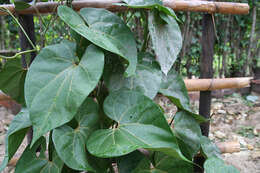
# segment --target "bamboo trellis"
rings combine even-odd
[[[220,2],[207,1],[199,0],[163,0],[164,5],[171,8],[175,11],[180,11],[203,12],[210,13],[233,14],[248,14],[249,8],[248,4],[244,3]],[[229,78],[225,79],[198,79],[186,80],[184,81],[188,91],[204,91],[221,89],[228,88],[240,88],[247,87],[250,85],[252,78]],[[58,5],[60,5],[60,2],[46,2],[42,3],[40,2],[24,10],[19,11],[15,9],[14,5],[0,5],[0,7],[8,9],[10,12],[18,14],[36,14],[40,13],[43,14],[52,13],[56,12]],[[73,8],[78,11],[82,8],[86,7],[105,8],[112,11],[130,10],[125,7],[116,6],[114,3],[122,2],[119,0],[84,0],[82,1],[73,1],[72,4]],[[230,144],[224,145],[218,145],[222,153],[229,152],[235,152],[240,150],[239,145],[235,144],[231,146]],[[0,100],[10,99],[10,97],[0,93]],[[11,165],[15,165],[18,158],[15,158],[8,163]],[[0,15],[7,15],[7,13],[0,10]]]
[[[221,2],[217,2],[198,0],[163,0],[164,5],[171,8],[176,11],[182,11],[203,12],[212,13],[233,14],[248,14],[249,10],[248,4],[244,3]],[[72,5],[75,10],[79,10],[82,8],[86,7],[105,8],[112,11],[116,11],[127,10],[127,7],[116,6],[115,3],[122,2],[119,0],[84,0],[80,1],[72,1]],[[37,14],[38,12],[42,14],[48,13],[52,13],[56,11],[58,5],[60,5],[60,2],[39,2],[29,8],[20,11],[15,9],[14,5],[1,5],[0,7],[4,7],[13,13],[24,14]],[[4,11],[0,11],[0,15],[8,15]]]

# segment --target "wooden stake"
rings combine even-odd
[[[192,1],[182,0],[164,0],[164,5],[171,8],[176,11],[181,11],[204,12],[211,13],[234,14],[248,14],[249,12],[249,7],[247,3],[242,3],[220,2],[211,2],[199,0]],[[115,6],[114,3],[118,3],[122,1],[118,0],[83,0],[81,1],[73,1],[72,4],[74,9],[78,11],[82,8],[89,7],[101,8],[105,8],[111,11],[120,11],[128,9],[124,7]],[[2,7],[6,8],[13,13],[24,14],[37,14],[37,9],[41,14],[47,13],[51,13],[55,12],[59,4],[61,3],[57,2],[40,2],[35,5],[36,6],[31,6],[31,7],[24,10],[15,10],[14,5],[1,5],[0,8]],[[0,11],[0,16],[3,15],[8,15],[4,11]]]

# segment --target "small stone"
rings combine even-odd
[[[256,135],[257,136],[260,132],[260,124],[257,124],[255,128],[253,130],[254,135]]]
[[[209,133],[209,139],[212,140],[214,139],[214,135],[211,133]]]
[[[247,117],[248,115],[244,113],[240,114],[244,117]]]
[[[224,133],[220,131],[215,131],[217,132],[214,132],[216,137],[220,139],[225,138],[226,137],[225,133]]]
[[[3,122],[4,125],[8,125],[12,123],[10,122],[13,120],[8,119],[4,119]]]
[[[258,134],[258,132],[256,128],[253,129],[253,133],[256,137]]]
[[[247,143],[247,147],[249,150],[253,150],[254,148],[252,145],[248,144]]]
[[[224,110],[218,110],[217,113],[222,114],[226,114],[226,111]]]
[[[0,145],[3,145],[4,144],[5,136],[6,135],[1,135],[0,138]]]
[[[260,151],[255,151],[257,152],[253,152],[251,155],[251,157],[254,161],[255,160],[260,158]]]
[[[239,143],[244,146],[247,146],[247,144],[243,138],[239,138]]]
[[[232,116],[228,116],[229,121],[230,120],[234,120],[234,117]]]
[[[230,115],[235,115],[236,114],[234,110],[227,110],[227,113]]]
[[[213,103],[212,109],[216,109],[217,110],[222,108],[223,106],[223,104],[221,103],[215,103],[214,105]]]

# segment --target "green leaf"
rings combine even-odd
[[[191,116],[190,116],[188,112],[184,111],[180,111],[176,113],[174,120],[174,131],[176,135],[180,142],[181,141],[179,146],[182,150],[182,151],[187,158],[192,159],[198,152],[200,148],[200,137],[202,136],[200,127],[196,120]]]
[[[147,157],[145,157],[142,153],[137,150],[133,152],[121,157],[117,158],[117,164],[119,173],[137,173],[142,170],[149,169],[151,164]]]
[[[160,170],[164,172],[173,173],[189,173],[193,172],[193,165],[177,158],[174,158],[172,157],[159,152],[156,152],[155,155],[155,159],[154,157],[155,163],[155,168]]]
[[[24,1],[20,0],[14,0],[14,2],[13,2],[15,6],[15,9],[18,10],[23,10],[28,8],[32,6],[28,3]]]
[[[82,171],[74,170],[70,168],[64,164],[63,169],[62,167],[62,172],[60,173],[79,173]]]
[[[6,167],[8,163],[11,159],[21,144],[30,126],[32,125],[30,120],[29,118],[29,114],[28,110],[24,109],[22,109],[22,111],[14,117],[14,118],[8,129],[5,140],[5,156],[3,161],[1,164],[0,168],[0,172]]]
[[[27,70],[22,68],[21,61],[21,59],[17,58],[16,59],[12,59],[7,61],[0,73],[0,88],[1,90],[19,103],[22,104],[24,104],[24,86],[25,78]]]
[[[166,77],[166,75],[163,75],[161,86],[159,92],[170,99],[172,103],[174,103],[179,109],[184,110],[190,113],[189,115],[193,116],[198,122],[205,122],[206,120],[205,118],[192,112],[192,111],[190,108],[189,98],[187,90],[184,82],[182,78],[175,70],[171,69]]]
[[[219,149],[210,139],[205,136],[201,136],[200,139],[201,146],[202,152],[206,157],[206,158],[215,157],[221,158],[221,153]]]
[[[204,164],[204,168],[206,173],[239,173],[239,171],[234,167],[230,165],[225,165],[224,161],[218,158],[214,157],[207,159],[205,163]]]
[[[154,104],[152,100],[138,92],[130,91],[119,91],[111,94],[107,97],[104,103],[104,112],[112,119],[118,123],[118,127],[110,129],[103,129],[95,131],[90,137],[87,142],[87,148],[90,153],[98,157],[113,157],[125,155],[137,149],[142,148],[160,151],[164,152],[169,155],[183,159],[185,159],[179,148],[175,137],[158,105]]]
[[[53,141],[58,154],[63,161],[68,166],[73,169],[85,171],[95,171],[88,162],[87,158],[86,147],[86,142],[90,133],[97,128],[99,118],[98,115],[98,105],[91,98],[87,98],[79,109],[79,110],[75,117],[78,123],[78,128],[74,129],[67,125],[62,126],[58,128],[53,130]]]
[[[63,162],[61,161],[54,149],[52,156],[53,156],[52,160],[50,160],[45,157],[46,143],[45,138],[41,137],[32,147],[28,146],[27,147],[20,158],[16,166],[15,173],[61,173],[63,166]],[[41,151],[39,156],[36,155],[37,148],[41,147]]]
[[[29,108],[31,121],[32,121],[34,133],[32,144],[41,136],[49,131],[70,121],[75,115],[78,109],[89,94],[94,89],[98,82],[103,71],[104,61],[104,55],[101,50],[93,45],[90,45],[87,49],[80,62],[79,63],[76,56],[75,58],[75,44],[68,42],[63,42],[63,43],[45,47],[36,58],[31,65],[26,78],[25,89],[25,96],[26,102]]]
[[[168,72],[171,68],[177,58],[177,56],[181,49],[182,45],[182,38],[180,30],[176,20],[168,16],[165,16],[164,21],[167,20],[167,23],[163,22],[159,15],[157,11],[153,11],[149,13],[148,22],[148,26],[154,50],[158,61],[164,74],[167,75]]]
[[[128,78],[125,78],[123,74],[124,70],[124,68],[121,64],[117,65],[116,64],[109,70],[111,71],[106,71],[107,74],[105,79],[106,85],[108,88],[110,92],[118,91],[119,90],[123,88],[130,89],[128,90],[138,91],[150,98],[153,99],[159,91],[162,78],[162,73],[159,69],[152,66],[152,64],[144,63],[139,63],[137,66],[136,73],[135,75]]]
[[[168,97],[178,108],[183,109],[191,112],[188,93],[184,82],[181,76],[173,69],[171,69],[166,77],[166,75],[163,75],[160,91],[159,92],[164,95]]]
[[[136,67],[137,61],[137,50],[135,41],[134,36],[131,31],[123,21],[116,15],[104,9],[89,8],[85,8],[80,10],[80,15],[78,14],[70,8],[65,6],[58,6],[58,13],[59,17],[75,31],[93,43],[102,48],[113,53],[117,54],[121,56],[128,61],[129,65],[126,71],[127,76],[134,75]]]
[[[122,0],[127,4],[121,3],[116,3],[116,5],[122,6],[126,6],[130,8],[140,8],[151,9],[155,9],[168,15],[174,17],[177,21],[177,17],[172,9],[169,8],[164,6],[162,1],[160,0],[129,0]]]
[[[134,169],[138,171],[134,172],[130,172],[133,173],[152,173],[150,172],[159,173],[189,173],[193,172],[193,164],[189,163],[177,158],[169,156],[160,152],[155,152],[153,157],[154,163],[153,161],[153,166],[151,167],[148,161],[147,165],[145,167],[140,165],[140,166],[138,167],[142,169]],[[145,158],[142,160],[148,160],[146,159]]]
[[[84,37],[78,34],[78,33],[71,29],[70,32],[71,36],[73,37],[76,42],[76,51],[77,55],[79,58],[80,60],[83,55],[84,55],[86,48],[92,43],[90,42]]]

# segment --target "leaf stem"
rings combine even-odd
[[[35,49],[31,49],[33,50],[28,50],[16,53],[14,56],[9,57],[1,55],[0,54],[0,58],[5,59],[12,59],[16,58],[21,55],[24,54],[34,52],[38,50]]]

